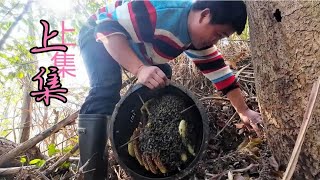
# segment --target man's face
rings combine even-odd
[[[199,49],[210,46],[217,43],[218,41],[219,40],[223,38],[228,37],[235,32],[231,26],[229,25],[214,24],[214,25],[210,23],[211,16],[209,10],[204,10],[197,15],[196,14],[194,21],[190,23],[189,30],[189,35],[190,33],[192,43],[195,48]]]

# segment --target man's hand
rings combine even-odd
[[[262,125],[262,120],[260,114],[260,113],[254,111],[249,108],[245,102],[245,99],[241,92],[242,91],[238,88],[236,88],[227,93],[227,96],[233,106],[236,110],[245,125],[251,129],[250,126],[256,132],[258,136],[261,136],[261,134],[258,124]]]
[[[259,126],[259,125],[262,126],[262,119],[260,113],[259,113],[248,108],[245,111],[238,113],[240,117],[243,122],[249,129],[253,129],[257,134],[259,136],[261,136],[261,132]]]
[[[151,89],[160,88],[158,87],[162,88],[169,84],[169,80],[161,69],[155,66],[146,66],[142,65],[144,66],[140,66],[136,74],[136,76],[138,79],[138,83],[140,83],[146,86]]]

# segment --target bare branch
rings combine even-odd
[[[26,169],[33,169],[37,167],[34,165],[30,166],[16,167],[4,168],[0,168],[0,176],[6,176],[16,174],[20,172],[21,170]]]
[[[63,127],[73,122],[74,122],[78,115],[78,111],[68,117],[58,123],[50,128],[44,131],[38,135],[25,142],[21,144],[17,147],[13,149],[7,153],[0,156],[0,167],[4,165],[4,163],[11,160],[19,155],[25,151],[36,145],[39,142],[43,140],[52,134],[57,132],[58,131]]]
[[[20,15],[16,18],[14,22],[9,29],[4,35],[0,41],[0,50],[2,50],[3,46],[8,38],[15,27],[19,22],[22,18],[24,14],[28,11],[31,5],[32,1],[30,0],[29,0],[25,6],[23,10]]]

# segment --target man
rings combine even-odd
[[[167,85],[171,76],[171,67],[166,63],[184,52],[196,65],[206,77],[212,81],[216,88],[226,95],[244,122],[258,131],[256,124],[261,122],[260,114],[249,109],[244,100],[235,77],[214,45],[222,38],[227,37],[236,32],[240,35],[244,28],[247,17],[245,4],[241,1],[195,1],[193,4],[191,0],[167,1],[160,1],[146,0],[144,1],[133,1],[125,3],[118,1],[114,5],[101,8],[95,15],[91,16],[86,24],[81,30],[79,36],[79,46],[90,80],[91,89],[80,111],[79,122],[80,155],[82,164],[91,159],[86,169],[97,169],[85,174],[85,179],[103,179],[104,173],[103,155],[105,144],[107,118],[112,114],[115,104],[120,100],[121,78],[121,66],[136,76],[139,82],[152,89],[163,87]]]

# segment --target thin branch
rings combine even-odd
[[[9,9],[8,10],[8,11],[3,17],[0,22],[3,22],[4,18],[10,13],[11,15],[11,11],[17,7],[20,3],[21,2],[17,2],[14,6]]]
[[[78,135],[76,134],[64,140],[59,143],[55,144],[55,146],[57,146],[67,141],[76,136]],[[48,149],[45,150],[41,152],[42,154],[48,151]]]
[[[200,99],[200,101],[209,100],[214,99],[212,100],[217,100],[230,101],[230,100],[226,98],[220,97],[208,96],[210,97],[204,97]]]
[[[19,22],[22,18],[24,14],[28,11],[31,5],[32,1],[30,0],[29,0],[25,6],[23,10],[20,15],[17,18],[16,17],[14,22],[9,29],[4,35],[0,41],[0,51],[2,50],[3,46],[8,38],[15,27]]]
[[[232,116],[226,123],[224,127],[218,132],[214,138],[214,139],[218,137],[224,130],[234,118],[235,117],[237,113],[235,112]]]
[[[28,169],[28,170],[36,168],[36,166],[34,165],[30,166],[16,167],[3,168],[0,168],[0,176],[6,176],[16,174],[20,172],[20,171],[24,169]]]
[[[42,173],[47,176],[48,175],[54,171],[55,169],[61,165],[66,161],[67,161],[70,156],[78,150],[79,146],[79,144],[76,144],[71,150],[71,151],[67,153],[51,166],[44,171]]]
[[[231,172],[245,172],[251,169],[251,168],[259,166],[259,164],[250,164],[250,165],[246,167],[241,169],[231,170]]]
[[[74,122],[78,115],[78,111],[61,121],[55,125],[44,131],[38,135],[21,144],[15,148],[11,150],[7,153],[1,155],[0,158],[0,167],[4,165],[3,164],[13,159],[25,151],[36,145],[39,142],[43,140],[52,134],[57,132],[63,127],[73,122]]]

